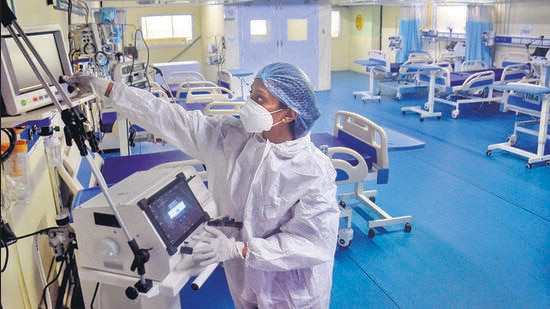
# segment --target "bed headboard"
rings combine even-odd
[[[429,53],[425,52],[411,52],[408,56],[408,61],[411,63],[428,63],[428,64],[433,62],[433,59]]]
[[[489,65],[487,65],[484,61],[480,60],[467,60],[462,63],[460,70],[462,72],[480,70],[484,70],[489,69]]]
[[[499,59],[494,63],[495,67],[499,68],[503,68],[510,65],[515,64],[524,64],[529,62],[529,55],[525,52],[507,52],[509,53],[504,53],[500,55]]]
[[[370,50],[368,54],[368,59],[380,62],[380,65],[377,66],[373,69],[377,72],[382,73],[391,73],[391,62],[388,55],[382,51],[380,50]]]
[[[345,111],[337,111],[335,118],[334,136],[338,137],[341,132],[344,132],[348,135],[358,140],[358,141],[371,148],[374,166],[380,169],[385,169],[389,168],[387,137],[384,129],[370,120],[360,115]]]

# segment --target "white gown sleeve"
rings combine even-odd
[[[183,107],[178,104],[170,103],[155,96],[147,91],[140,89],[126,86],[120,83],[115,83],[112,89],[110,96],[104,104],[114,107],[117,112],[131,121],[156,135],[161,137],[170,144],[180,149],[192,157],[202,160],[202,154],[204,154],[209,144],[204,141],[210,141],[215,133],[220,124],[220,121],[215,121],[213,117],[206,117],[199,111],[186,111]]]

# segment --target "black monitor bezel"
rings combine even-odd
[[[207,212],[205,212],[188,183],[191,179],[187,179],[183,173],[180,173],[176,175],[175,179],[152,195],[139,201],[138,205],[145,213],[164,243],[167,251],[169,255],[173,255],[177,252],[179,247],[202,223],[207,222],[210,218]],[[174,241],[170,240],[166,232],[161,225],[156,219],[150,206],[153,202],[172,188],[182,183],[186,189],[188,189],[191,194],[192,198],[188,207],[199,207],[202,213],[199,219],[191,223],[190,228],[181,235]]]

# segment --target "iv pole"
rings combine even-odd
[[[127,287],[126,294],[129,298],[134,299],[138,296],[137,292],[146,293],[152,288],[152,281],[145,278],[145,264],[149,259],[149,249],[141,249],[130,233],[112,199],[108,191],[108,188],[105,180],[87,149],[86,143],[87,141],[93,153],[99,151],[98,138],[90,131],[86,129],[85,125],[88,121],[83,112],[79,106],[72,106],[71,101],[68,95],[50,71],[24,32],[19,25],[15,16],[8,5],[6,0],[1,0],[1,23],[7,29],[46,91],[57,109],[61,113],[61,117],[65,125],[64,131],[66,138],[67,145],[71,146],[73,140],[79,150],[81,156],[85,157],[108,203],[128,240],[128,243],[134,255],[133,261],[131,265],[131,272],[136,270],[140,277],[139,281],[132,287]],[[42,72],[38,70],[27,50],[23,45],[22,40],[33,55],[51,83],[57,90],[68,107],[64,108],[56,96],[50,88]],[[76,89],[69,87],[67,91],[71,92]]]

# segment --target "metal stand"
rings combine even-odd
[[[435,76],[437,71],[441,69],[439,66],[422,64],[415,64],[411,66],[410,64],[411,68],[416,68],[420,71],[429,71],[430,75],[428,100],[423,107],[419,106],[410,106],[401,108],[402,114],[405,115],[407,111],[411,111],[416,113],[420,115],[420,121],[424,121],[424,118],[431,117],[435,117],[439,120],[441,117],[441,112],[434,112],[435,92]]]
[[[229,70],[230,73],[234,76],[238,78],[239,78],[241,86],[241,97],[243,101],[246,101],[247,97],[247,95],[245,92],[245,78],[253,74],[254,73],[249,71],[243,70]]]
[[[354,98],[357,98],[357,96],[361,96],[361,98],[364,103],[368,100],[378,100],[380,103],[381,97],[380,95],[374,95],[374,72],[375,66],[379,65],[379,63],[375,61],[365,60],[356,60],[355,63],[366,66],[369,77],[369,88],[365,91],[359,91],[353,92]]]
[[[170,88],[169,84],[163,74],[162,70],[156,67],[152,66],[152,67],[155,71],[155,73],[160,75],[166,88],[166,92],[168,92],[168,94],[172,103],[176,103],[176,99],[173,94]]]

